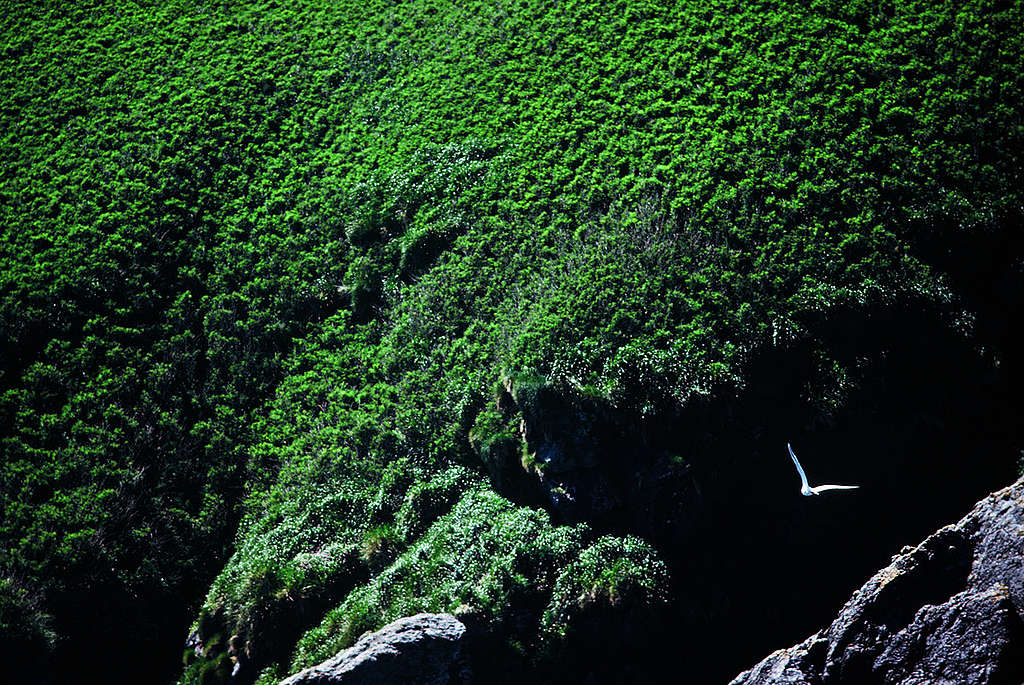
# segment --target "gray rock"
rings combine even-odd
[[[796,646],[777,651],[732,681],[731,685],[805,684],[810,685],[868,684],[903,685],[983,685],[1016,684],[1024,682],[1024,478],[983,500],[959,523],[940,529],[915,548],[906,548],[852,596],[830,627]]]
[[[375,632],[365,634],[351,647],[322,663],[298,673],[282,681],[280,685],[339,685],[345,683],[374,684],[445,685],[470,682],[470,675],[464,652],[466,626],[450,614],[419,614],[414,616],[400,619]]]

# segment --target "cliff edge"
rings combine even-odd
[[[958,523],[940,529],[914,548],[906,547],[851,597],[832,624],[798,645],[777,651],[733,680],[731,685],[806,684],[811,685],[870,684],[901,685],[937,684],[978,685],[1015,685],[1024,681],[1024,478],[982,500]]]

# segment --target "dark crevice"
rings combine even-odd
[[[1024,682],[1024,649],[1019,648],[1020,645],[1024,645],[1024,623],[1017,611],[1009,611],[1008,616],[1007,644],[1019,647],[1015,649],[1011,648],[1004,651],[1002,657],[991,676],[990,685],[1019,685]]]

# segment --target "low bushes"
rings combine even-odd
[[[544,659],[559,652],[555,646],[582,621],[594,618],[593,606],[608,606],[633,613],[658,608],[667,600],[668,573],[652,548],[635,538],[604,537],[589,546],[593,534],[585,524],[555,527],[545,512],[516,506],[487,489],[477,488],[466,493],[449,513],[437,520],[392,566],[352,593],[299,641],[291,666],[293,671],[318,663],[354,643],[364,631],[377,629],[396,618],[426,611],[456,612],[472,625],[477,638],[497,642],[520,660],[545,668]],[[608,623],[588,628],[595,635],[609,632]],[[547,650],[537,639],[543,633]]]

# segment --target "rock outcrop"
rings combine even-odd
[[[778,651],[732,681],[732,685],[804,684],[811,685],[921,685],[927,684],[970,685],[1016,685],[1024,681],[1024,478],[984,499],[958,523],[939,530],[915,548],[905,548],[851,597],[831,626],[793,647]]]
[[[358,683],[362,685],[405,683],[411,685],[451,685],[470,682],[470,674],[464,652],[466,627],[453,616],[446,614],[420,614],[400,619],[375,632],[365,634],[351,647],[322,663],[302,671],[282,681],[281,685],[340,685],[344,683]]]

